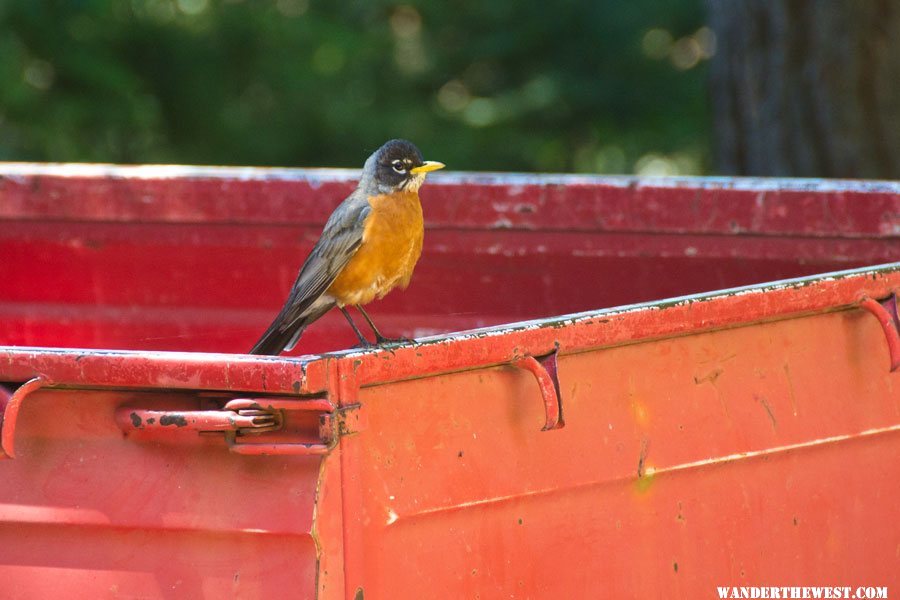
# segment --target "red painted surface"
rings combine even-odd
[[[0,173],[0,382],[6,382],[3,449],[15,447],[15,459],[0,460],[0,597],[311,598],[426,598],[713,597],[717,585],[882,585],[898,589],[896,499],[900,493],[900,384],[890,371],[897,329],[867,299],[882,301],[900,289],[900,264],[611,309],[602,307],[898,260],[900,253],[900,186],[888,183],[724,180],[635,181],[622,179],[438,176],[422,190],[428,228],[424,257],[410,289],[372,306],[387,335],[419,335],[536,318],[540,320],[433,338],[389,350],[273,358],[242,355],[276,311],[325,216],[352,184],[347,174],[221,169],[11,166]],[[299,346],[300,353],[347,347],[354,338],[338,314],[314,325]],[[142,418],[186,415],[182,430],[130,425],[132,411]],[[279,430],[250,434],[244,417],[258,410],[281,419]],[[321,448],[321,455],[283,454],[289,448]],[[556,350],[556,382],[545,358]]]

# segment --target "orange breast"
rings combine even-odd
[[[361,246],[326,292],[337,300],[339,305],[354,305],[365,304],[376,298],[380,298],[397,286],[404,288],[408,285],[415,266],[421,254],[424,231],[421,205],[416,192],[404,192],[387,195],[373,196],[369,200],[372,209],[366,221]]]

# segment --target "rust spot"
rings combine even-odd
[[[458,457],[461,458],[463,457],[463,452],[462,450],[458,452]]]
[[[773,429],[777,429],[777,424],[776,419],[772,410],[769,404],[765,398],[761,396],[753,395],[759,401],[766,411],[772,423]]]
[[[130,412],[130,417],[132,425],[136,428],[140,428],[142,424],[142,422],[141,418],[136,412],[132,412],[131,414]]]
[[[786,362],[783,366],[786,377],[788,382],[791,404],[794,416],[798,416],[798,412],[796,398],[793,382],[789,367]]]
[[[358,587],[356,591],[354,596],[354,600],[364,600],[364,591],[362,587]]]
[[[160,417],[160,425],[165,426],[174,425],[178,427],[183,427],[187,426],[187,419],[182,415],[176,413],[176,414],[167,415]]]
[[[156,419],[154,418],[151,418],[147,419],[147,424],[150,425],[154,424],[156,421]]]
[[[705,382],[714,383],[723,372],[723,369],[717,368],[702,377],[694,376],[693,379],[696,386]]]
[[[679,569],[678,564],[677,562],[673,562],[673,568],[675,573],[677,574]]]
[[[637,473],[638,478],[642,478],[644,474],[645,463],[648,452],[649,444],[649,440],[645,438],[642,440],[638,466]]]
[[[301,384],[300,381],[294,381],[292,385],[292,387],[295,393],[298,394],[300,393],[300,388]]]
[[[696,375],[693,378],[694,383],[697,385],[708,382],[712,386],[721,405],[724,413],[726,417],[729,417],[728,409],[723,397],[716,383],[718,378],[724,373],[724,369],[720,368],[715,368],[704,376],[701,377]]]

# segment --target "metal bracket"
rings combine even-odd
[[[541,431],[545,431],[562,428],[565,424],[563,414],[559,382],[558,377],[557,360],[558,346],[554,351],[546,355],[536,357],[528,355],[514,360],[511,364],[516,367],[529,371],[534,375],[539,385],[545,409],[545,424]]]
[[[890,372],[900,370],[900,315],[898,315],[898,304],[896,292],[880,301],[864,297],[859,306],[875,316],[878,320],[884,333],[888,347],[890,362]]]

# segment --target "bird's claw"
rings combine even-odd
[[[390,338],[382,336],[377,336],[376,341],[376,346],[395,345],[410,343],[416,343],[414,339],[408,338],[403,336],[395,338]]]

